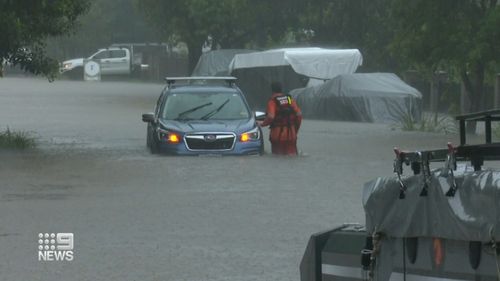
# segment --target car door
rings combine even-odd
[[[110,54],[109,50],[102,50],[90,57],[90,58],[99,62],[100,64],[101,71],[101,75],[112,74],[112,72],[110,60]]]
[[[161,108],[162,108],[166,96],[166,92],[164,89],[161,94],[156,103],[156,105],[154,111],[155,118],[157,121],[160,117]],[[158,122],[150,122],[152,123],[148,123],[147,129],[147,133],[149,137],[149,140],[155,138],[154,133],[158,127]]]
[[[113,74],[129,74],[130,72],[130,60],[129,51],[126,49],[111,49],[110,52],[110,67]]]

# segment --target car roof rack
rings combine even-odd
[[[236,77],[228,76],[219,77],[209,76],[203,77],[205,76],[194,76],[190,77],[166,77],[165,80],[166,80],[169,87],[181,81],[185,83],[181,85],[183,85],[204,84],[215,81],[215,82],[219,81],[223,81],[229,85],[227,86],[232,86],[236,83],[234,82],[238,79]]]
[[[419,164],[431,162],[441,162],[453,160],[470,160],[472,165],[476,171],[480,170],[485,160],[500,160],[500,142],[492,143],[492,134],[491,123],[494,121],[500,121],[500,110],[489,110],[457,116],[454,118],[459,121],[460,135],[460,145],[455,147],[449,142],[447,148],[441,149],[424,150],[418,151],[403,151],[396,147],[394,150],[396,154],[395,167],[396,170],[396,163],[401,164],[411,165],[415,175],[420,172]],[[466,122],[476,122],[479,121],[485,122],[485,143],[481,144],[476,144],[470,145],[466,144]],[[402,167],[399,167],[399,168],[402,173]]]

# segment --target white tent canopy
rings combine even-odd
[[[359,50],[355,49],[327,49],[312,47],[310,48],[289,48],[269,50],[267,51],[244,54],[237,54],[231,62],[229,68],[231,72],[237,69],[262,67],[285,66],[290,65],[296,73],[303,75],[310,78],[321,79],[325,80],[333,78],[341,74],[347,74],[354,73],[361,64],[363,59]]]
[[[294,89],[306,87],[312,81],[322,81],[331,79],[339,75],[354,73],[358,67],[362,64],[362,56],[358,49],[326,49],[314,47],[310,48],[291,48],[279,49],[235,55],[229,66],[229,74],[238,78],[236,83],[244,93],[251,107],[255,110],[265,110],[270,93],[270,86],[273,81],[281,82],[283,86],[283,92],[288,93]]]
[[[194,70],[193,71],[192,76],[226,76],[230,73],[229,69],[229,65],[236,54],[255,52],[254,50],[240,49],[221,49],[217,50],[213,50],[202,54]]]

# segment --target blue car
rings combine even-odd
[[[263,138],[261,129],[256,123],[256,118],[262,119],[265,113],[259,112],[255,114],[250,110],[247,102],[241,91],[235,84],[236,77],[179,77],[177,78],[167,78],[167,85],[159,97],[154,112],[143,114],[141,119],[147,123],[147,146],[152,154],[161,153],[179,155],[201,155],[206,154],[229,155],[261,155],[264,150]]]

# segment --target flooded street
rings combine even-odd
[[[4,78],[0,80],[0,129],[32,131],[38,138],[39,148],[22,152],[0,151],[0,252],[0,280],[258,280],[299,280],[299,263],[310,235],[346,222],[364,222],[361,194],[364,183],[378,176],[392,176],[393,146],[409,149],[445,147],[448,140],[458,144],[458,136],[415,132],[403,132],[387,124],[376,124],[304,120],[299,137],[299,148],[306,155],[295,158],[274,157],[270,155],[270,144],[266,141],[266,155],[259,157],[178,157],[150,155],[146,148],[146,125],[141,120],[141,114],[152,110],[163,84],[113,82],[91,83],[68,81],[49,83],[44,79]],[[74,232],[74,262],[39,262],[37,254],[39,232]]]

